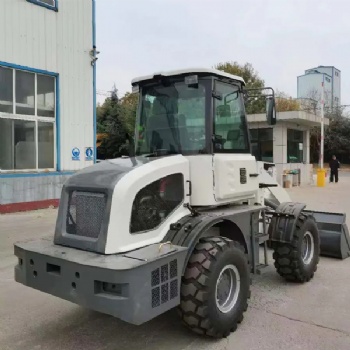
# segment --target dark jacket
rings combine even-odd
[[[337,159],[333,159],[329,162],[329,166],[332,171],[337,171],[339,169],[340,165],[339,161]]]

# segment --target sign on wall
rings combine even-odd
[[[91,147],[86,147],[85,150],[85,160],[88,161],[92,161],[93,159],[93,148]]]
[[[75,146],[72,150],[72,160],[75,161],[80,161],[80,149],[76,147]]]

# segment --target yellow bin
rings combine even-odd
[[[326,182],[326,173],[325,169],[317,169],[317,187],[324,187]]]

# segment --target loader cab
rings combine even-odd
[[[255,157],[251,155],[251,147],[245,107],[246,101],[259,95],[259,91],[245,90],[245,83],[242,78],[217,70],[195,69],[156,74],[133,80],[132,85],[139,93],[139,107],[136,124],[135,143],[135,156],[152,160],[179,154],[186,157],[189,165],[190,183],[191,187],[190,202],[191,206],[213,206],[247,202],[256,203],[258,199],[259,185],[257,174],[258,170]],[[274,99],[271,95],[270,100],[266,100],[267,106],[267,119],[270,124],[274,124]]]
[[[195,70],[193,71],[179,71],[154,75],[133,80],[133,90],[139,92],[139,107],[137,117],[135,135],[135,155],[160,157],[175,154],[180,154],[188,156],[219,153],[242,154],[251,154],[249,133],[245,109],[245,102],[251,95],[253,91],[244,89],[245,83],[243,79],[217,70]],[[266,113],[267,121],[273,125],[275,121],[274,100],[273,95],[266,99],[267,104]]]

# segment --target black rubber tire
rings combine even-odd
[[[186,326],[187,326],[196,333],[216,338],[220,338],[227,337],[230,333],[235,331],[238,323],[242,322],[243,318],[243,314],[247,309],[250,296],[250,288],[251,282],[249,264],[243,246],[238,243],[223,237],[208,237],[200,240],[195,248],[187,266],[182,282],[181,289],[181,303],[179,308],[182,319]],[[217,308],[215,297],[216,283],[222,269],[226,266],[232,264],[237,268],[240,275],[240,290],[236,304],[228,313],[223,313]]]
[[[273,242],[273,250],[274,248],[273,258],[275,262],[274,264],[279,275],[289,281],[302,282],[302,283],[310,281],[313,277],[315,272],[316,272],[320,254],[320,238],[318,229],[314,217],[301,214],[297,220],[296,228],[291,243],[285,243]],[[302,244],[304,235],[308,230],[311,234],[314,241],[314,252],[313,257],[309,264],[304,264],[302,257]]]

